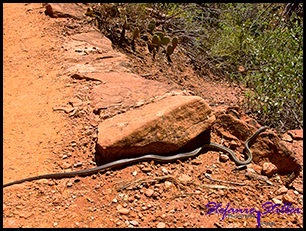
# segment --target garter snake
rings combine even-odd
[[[245,161],[240,161],[236,156],[233,151],[225,147],[215,143],[209,143],[202,146],[194,150],[189,152],[181,153],[170,156],[164,156],[152,154],[149,154],[142,156],[134,158],[120,159],[91,169],[69,172],[48,174],[31,177],[11,182],[3,185],[3,188],[9,186],[27,181],[50,178],[54,178],[54,179],[70,177],[77,176],[82,176],[92,174],[100,171],[107,168],[111,168],[119,166],[126,165],[138,162],[145,161],[153,160],[159,162],[170,162],[177,159],[186,158],[192,157],[196,155],[204,148],[210,148],[217,149],[229,153],[235,162],[239,165],[245,165],[251,162],[252,158],[252,154],[248,146],[249,141],[255,138],[262,132],[268,128],[266,126],[259,129],[250,137],[245,141],[245,146],[248,153],[248,159]]]

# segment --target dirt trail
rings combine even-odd
[[[44,29],[51,24],[51,19],[43,15],[28,13],[25,4],[3,4],[3,91],[3,137],[3,183],[39,174],[44,174],[52,171],[53,155],[52,148],[60,139],[63,133],[66,121],[61,113],[55,113],[52,108],[62,103],[64,99],[69,93],[70,89],[64,86],[64,81],[57,75],[58,73],[62,57],[57,48],[59,43],[56,38],[44,34]],[[38,3],[31,6],[34,9],[42,6]]]

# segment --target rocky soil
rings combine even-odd
[[[207,77],[196,75],[188,62],[188,58],[178,51],[174,53],[170,64],[163,56],[156,56],[162,62],[154,62],[146,47],[137,43],[136,52],[114,49],[108,39],[89,36],[84,40],[82,33],[98,32],[87,18],[50,18],[41,3],[3,4],[3,183],[41,174],[81,170],[96,167],[96,148],[99,124],[108,119],[167,97],[178,94],[200,96],[212,107],[217,119],[210,132],[211,140],[231,148],[243,158],[244,140],[259,127],[255,120],[242,112],[238,106],[243,96],[243,87],[214,81]],[[243,217],[236,214],[225,218],[220,210],[209,213],[214,205],[220,203],[222,208],[244,209],[261,211],[261,227],[303,227],[303,133],[299,130],[289,131],[284,134],[278,134],[272,128],[258,137],[252,148],[254,159],[248,167],[240,168],[225,154],[210,150],[203,151],[195,158],[168,163],[144,162],[108,170],[84,177],[57,179],[45,179],[14,185],[3,189],[3,227],[203,227],[257,227],[257,217]],[[275,209],[265,213],[268,205],[276,205]],[[140,84],[128,80],[135,77]],[[253,131],[242,130],[248,125]]]

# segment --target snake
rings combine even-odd
[[[198,148],[194,150],[189,152],[181,153],[169,156],[164,156],[152,154],[149,154],[138,157],[121,159],[104,164],[97,167],[85,170],[76,171],[59,173],[55,173],[35,176],[11,182],[3,185],[3,188],[6,187],[28,181],[31,181],[41,179],[48,179],[50,178],[55,179],[66,178],[76,176],[83,176],[92,174],[108,168],[113,168],[118,166],[122,166],[144,161],[149,161],[153,160],[159,162],[170,162],[179,159],[183,159],[196,156],[203,148],[210,148],[219,150],[230,154],[236,164],[241,165],[246,165],[250,163],[252,159],[252,154],[250,150],[248,145],[250,141],[256,138],[260,133],[264,131],[269,127],[263,126],[257,130],[254,134],[245,141],[245,147],[248,153],[248,159],[244,161],[240,161],[236,156],[233,151],[221,145],[211,142],[205,144]]]

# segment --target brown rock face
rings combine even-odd
[[[86,9],[86,5],[78,3],[48,3],[44,6],[46,7],[45,14],[55,18],[64,17],[69,17],[77,19],[81,19],[84,17],[83,14],[86,13],[87,7]]]
[[[175,151],[187,144],[191,140],[204,131],[209,130],[215,120],[215,118],[210,107],[201,97],[193,96],[172,96],[164,99],[127,112],[106,120],[99,125],[98,130],[99,132],[97,146],[98,153],[97,158],[99,162],[104,163],[123,158],[127,158],[149,154],[163,154]]]

